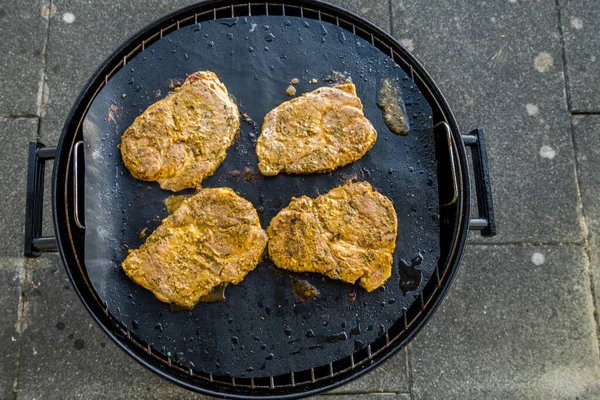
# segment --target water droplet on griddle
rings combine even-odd
[[[310,24],[306,21],[303,22],[304,27],[308,27],[306,28],[310,27]]]
[[[327,35],[328,33],[328,31],[324,25],[321,25],[321,31],[323,35]]]
[[[183,352],[176,352],[175,354],[175,358],[177,362],[182,362],[185,358],[185,356]]]
[[[270,26],[269,25],[265,25],[263,26],[264,30],[269,30],[270,28]]]
[[[267,348],[267,345],[263,343],[264,344],[261,344],[260,348],[263,350]]]
[[[138,329],[139,325],[138,321],[134,320],[130,323],[132,324],[132,328],[134,329]]]
[[[155,323],[154,329],[161,331],[163,331],[163,328],[161,323],[157,323],[156,325]]]
[[[327,339],[328,342],[332,343],[340,341],[346,341],[348,338],[347,332],[343,331],[336,334],[329,336]]]
[[[201,23],[197,23],[192,26],[192,30],[195,32],[200,31],[201,29]]]
[[[239,337],[237,336],[233,336],[232,335],[231,340],[233,344],[238,344],[239,342]]]
[[[271,314],[271,308],[268,306],[266,306],[265,309],[266,314],[269,315]]]
[[[346,42],[346,40],[347,40],[345,35],[343,31],[340,31],[339,35],[338,36],[339,39],[342,44]]]
[[[385,334],[386,330],[385,331],[385,326],[382,324],[379,325],[379,330],[378,335],[381,336]]]
[[[388,304],[390,304],[390,305],[395,303],[396,301],[396,299],[394,298],[392,298],[388,300]]]
[[[216,368],[220,368],[220,363],[218,362],[216,362],[215,365]]]
[[[253,47],[249,47],[248,51],[249,49],[249,52],[254,52],[254,48]]]
[[[249,367],[245,370],[248,372],[250,372],[254,371],[254,368],[253,367]]]
[[[288,327],[287,326],[284,330],[284,333],[288,336],[290,336],[292,334],[292,330]]]
[[[214,41],[209,41],[208,44],[209,47],[213,48],[215,45]]]
[[[290,20],[286,20],[284,23],[285,26],[291,26],[292,22]]]
[[[270,360],[274,359],[274,355],[273,353],[269,353],[265,358],[266,360]]]
[[[320,345],[312,345],[307,348],[310,350],[317,349],[321,349],[324,348]]]
[[[191,361],[189,361],[188,364],[189,368],[194,368],[195,366],[195,364]]]
[[[232,27],[238,23],[239,19],[239,17],[235,17],[233,18],[225,18],[220,20],[220,24],[225,25],[229,26],[227,27]]]
[[[228,38],[226,39],[233,40],[234,36],[233,33],[227,33],[226,37]]]
[[[422,271],[420,267],[419,267],[423,260],[423,256],[419,253],[411,260],[410,264],[406,261],[402,259],[399,263],[400,285],[400,289],[405,296],[409,291],[416,290],[421,283],[422,277]]]
[[[313,330],[311,329],[306,333],[306,337],[315,337],[315,334]]]
[[[265,37],[264,40],[268,42],[272,42],[275,38],[275,37],[272,33],[268,33]]]
[[[207,34],[206,32],[204,35],[205,38],[208,38],[209,36],[208,32]]]

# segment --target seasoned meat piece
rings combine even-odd
[[[144,244],[138,250],[132,250],[122,264],[123,271],[136,283],[152,291],[159,300],[175,304],[183,308],[190,309],[205,295],[218,285],[225,283],[237,284],[243,280],[247,273],[254,269],[262,257],[267,241],[267,235],[261,228],[257,213],[251,203],[237,195],[229,188],[211,188],[202,190],[195,195],[183,201],[173,214],[164,219],[161,225],[149,236]]]
[[[196,188],[207,177],[212,175],[215,170],[226,157],[226,151],[232,143],[240,124],[237,107],[229,97],[225,87],[214,73],[209,71],[201,71],[189,75],[183,85],[163,99],[150,106],[125,132],[121,140],[120,149],[124,164],[135,178],[144,181],[158,181],[161,188],[176,191],[188,188]]]
[[[268,228],[268,255],[278,268],[299,272],[313,272],[323,274],[331,278],[353,283],[357,280],[367,291],[371,291],[383,285],[390,276],[397,232],[397,217],[391,201],[380,193],[374,191],[368,182],[359,182],[346,184],[314,199],[304,196],[292,199],[288,207],[280,211],[272,220]]]
[[[256,150],[259,161],[259,169],[264,175],[271,176],[283,171],[287,173],[300,174],[330,171],[358,160],[372,147],[377,138],[377,133],[369,120],[365,118],[361,101],[353,84],[344,84],[332,87],[323,87],[281,104],[266,115],[262,128],[262,132],[257,142]]]

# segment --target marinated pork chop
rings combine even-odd
[[[365,118],[361,101],[353,84],[343,84],[332,87],[323,87],[294,99],[283,103],[268,113],[264,121],[261,134],[257,142],[256,150],[259,161],[259,169],[266,176],[276,175],[280,172],[299,174],[330,171],[358,160],[372,147],[377,138],[377,133],[369,120]]]
[[[272,220],[268,229],[268,255],[278,268],[299,272],[313,272],[350,283],[358,281],[367,291],[371,291],[383,285],[390,276],[397,233],[397,217],[391,201],[380,193],[374,191],[368,182],[346,184],[314,199],[304,196],[292,199],[288,207],[280,211]]]
[[[262,258],[267,241],[267,235],[261,228],[257,213],[251,203],[237,195],[229,188],[202,189],[195,195],[183,201],[173,214],[164,219],[161,225],[149,236],[144,244],[138,250],[132,250],[122,264],[123,270],[134,282],[152,291],[159,300],[175,304],[186,309],[190,309],[216,286],[226,283],[238,284],[253,269]]]
[[[189,75],[183,85],[163,99],[150,106],[125,132],[122,138],[120,147],[122,158],[126,167],[136,179],[147,181],[158,181],[161,188],[176,191],[188,188],[197,188],[204,179],[212,174],[226,156],[226,151],[231,145],[239,127],[238,107],[231,100],[225,87],[214,73],[209,71],[201,71]]]

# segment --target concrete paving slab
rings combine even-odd
[[[0,61],[0,81],[2,88],[0,95],[0,115],[37,115],[40,90],[41,86],[44,67],[44,53],[47,36],[48,17],[51,12],[48,2],[37,0],[7,0],[0,3],[0,22],[3,34],[0,43],[0,53],[2,57]]]
[[[27,169],[29,142],[37,133],[38,125],[37,118],[0,119],[0,138],[2,142],[2,157],[0,157],[0,185],[3,189],[0,199],[0,227],[2,227],[2,241],[0,247],[0,256],[10,256],[15,257],[23,254],[23,243],[25,212]]]
[[[338,395],[324,395],[309,397],[309,399],[318,400],[377,400],[409,400],[410,396],[407,394],[381,393],[374,394],[358,394],[350,395],[352,394]]]
[[[13,384],[16,377],[16,370],[20,341],[20,336],[17,323],[19,299],[20,285],[19,273],[22,269],[23,264],[23,260],[19,258],[14,258],[0,257],[0,306],[0,320],[2,323],[0,326],[0,347],[3,349],[0,353],[0,398],[5,399],[9,399],[14,397],[13,388]]]
[[[598,34],[600,30],[600,9],[597,2],[593,0],[560,0],[562,29],[564,40],[569,94],[571,109],[577,111],[600,111],[600,91],[596,80],[600,74],[600,38]]]
[[[576,180],[563,73],[562,53],[555,0],[543,0],[534,2],[520,1],[466,2],[436,0],[427,2],[393,1],[394,35],[415,54],[437,81],[455,113],[464,134],[479,126],[486,128],[493,191],[497,214],[498,236],[492,240],[496,242],[582,242],[580,205],[576,192]]]
[[[477,246],[468,247],[459,273],[448,295],[435,315],[411,345],[414,384],[413,391],[415,399],[596,399],[600,397],[600,376],[598,344],[594,322],[585,252],[582,246]]]
[[[590,262],[590,268],[594,282],[594,293],[596,301],[596,307],[600,302],[600,173],[600,145],[600,115],[588,115],[586,116],[577,116],[573,118],[573,126],[576,152],[577,156],[580,190],[584,208],[585,219],[588,231],[588,235]]]

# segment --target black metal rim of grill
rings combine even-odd
[[[406,345],[417,333],[432,315],[447,291],[460,263],[469,228],[480,230],[487,236],[495,235],[495,226],[482,128],[462,137],[446,100],[433,80],[416,59],[393,38],[367,21],[338,7],[314,0],[267,2],[245,2],[237,0],[212,0],[183,8],[153,23],[134,36],[109,57],[89,81],[75,103],[65,123],[57,149],[48,148],[38,142],[31,142],[30,151],[25,248],[25,256],[38,256],[41,252],[58,250],[77,293],[92,316],[101,327],[123,350],[152,371],[186,388],[208,395],[229,398],[296,398],[315,394],[341,385],[373,369]],[[450,157],[438,159],[438,183],[441,197],[450,195],[449,204],[440,208],[440,234],[441,256],[434,276],[400,321],[375,342],[343,359],[303,371],[291,371],[287,374],[255,379],[213,375],[182,368],[163,355],[153,353],[150,346],[136,341],[124,325],[114,319],[96,296],[87,278],[83,261],[84,235],[75,216],[72,161],[75,144],[81,140],[81,124],[89,106],[104,84],[135,55],[167,33],[185,26],[208,20],[250,15],[287,15],[331,22],[361,37],[389,56],[411,76],[431,104],[435,126],[448,127],[450,134]],[[44,161],[55,158],[52,187],[52,205],[56,238],[41,237],[41,225]],[[470,220],[470,199],[469,168],[465,145],[472,146],[479,218]]]

